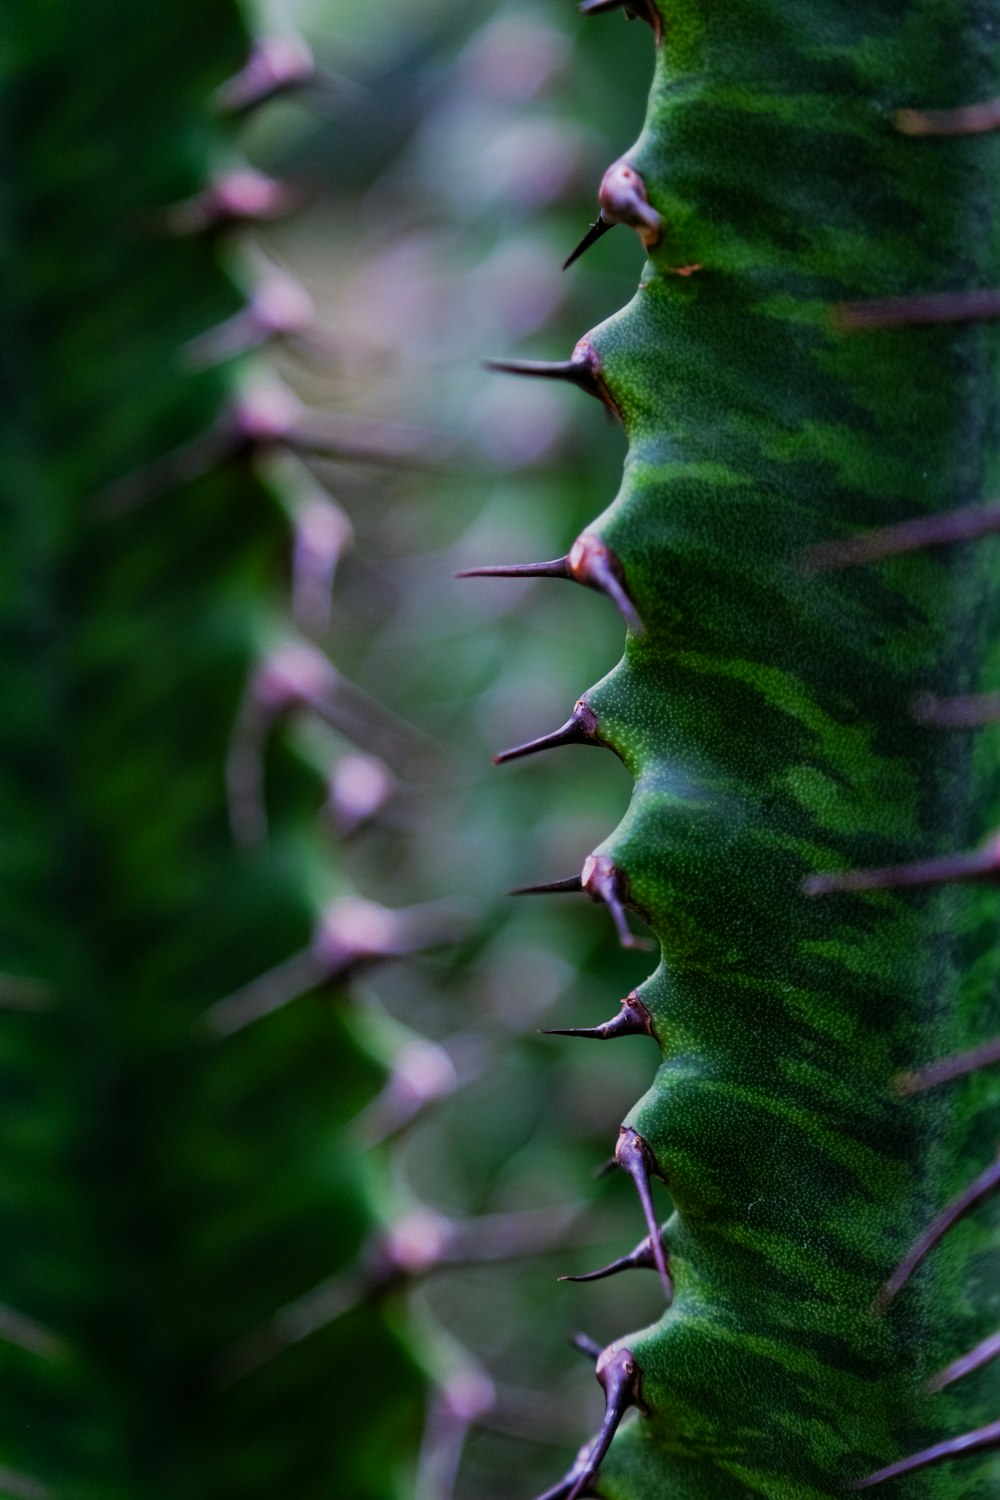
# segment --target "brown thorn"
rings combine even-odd
[[[564,262],[561,269],[565,271],[577,261],[588,249],[602,238],[608,231],[614,227],[614,222],[606,218],[602,209],[594,223],[588,228],[587,232]]]
[[[639,1402],[640,1373],[631,1350],[609,1348],[602,1352],[597,1362],[596,1374],[605,1394],[605,1412],[600,1431],[591,1448],[585,1464],[565,1500],[577,1500],[585,1488],[596,1475],[627,1410]]]
[[[882,1312],[908,1281],[923,1260],[960,1218],[976,1206],[1000,1185],[1000,1153],[994,1161],[942,1210],[928,1228],[919,1236],[884,1286],[875,1301],[875,1312]]]
[[[867,563],[932,546],[977,539],[1000,531],[1000,501],[991,501],[984,504],[964,507],[940,514],[912,519],[858,536],[820,544],[801,553],[801,565],[807,571],[812,572]]]
[[[643,19],[651,26],[658,44],[662,39],[662,22],[653,0],[582,0],[577,9],[582,16],[608,14],[618,9],[623,10],[628,20]]]
[[[933,727],[962,729],[979,727],[1000,720],[1000,693],[992,693],[947,697],[939,697],[929,692],[916,695],[912,704],[913,717],[920,723]]]
[[[668,1305],[673,1298],[673,1287],[652,1199],[651,1175],[661,1176],[652,1153],[644,1140],[633,1128],[622,1125],[614,1156],[618,1164],[631,1178],[635,1185],[646,1222],[655,1265],[660,1277]]]
[[[217,89],[213,97],[213,106],[221,113],[238,116],[278,97],[311,84],[316,78],[315,64],[308,45],[300,38],[287,35],[272,35],[258,38],[245,65]]]
[[[986,1426],[949,1439],[899,1461],[861,1479],[849,1483],[847,1488],[854,1490],[869,1488],[886,1481],[930,1466],[935,1463],[969,1452],[1000,1445],[1000,1420]]]
[[[929,326],[956,322],[985,321],[1000,318],[1000,290],[984,288],[940,293],[923,296],[877,299],[836,304],[833,311],[834,326],[845,332]]]
[[[473,577],[511,577],[516,578],[537,576],[563,578],[571,578],[568,556],[562,558],[544,562],[486,566],[458,571],[454,576],[459,579]]]
[[[578,1332],[570,1337],[570,1345],[595,1363],[599,1359],[602,1352],[602,1346],[583,1332]]]
[[[981,103],[948,110],[926,110],[910,108],[898,110],[894,117],[895,126],[901,133],[912,136],[964,136],[988,132],[1000,128],[1000,98],[995,98]]]
[[[652,946],[649,940],[636,936],[629,928],[625,907],[631,902],[627,877],[614,864],[609,856],[604,854],[591,854],[585,862],[580,877],[582,890],[594,900],[603,903],[609,910],[622,947],[643,950]]]
[[[578,892],[583,889],[580,875],[558,880],[515,888],[509,891],[509,895],[518,895],[548,893]]]
[[[604,1040],[625,1036],[642,1034],[654,1037],[652,1018],[648,1010],[639,998],[636,990],[632,992],[620,1002],[621,1008],[611,1019],[597,1026],[588,1028],[547,1028],[542,1034],[549,1035],[570,1036]]]
[[[637,634],[644,633],[644,627],[625,586],[623,569],[617,557],[601,539],[592,533],[584,533],[575,542],[567,558],[568,574],[572,579],[606,595],[610,598],[629,627]]]
[[[983,848],[972,853],[948,856],[909,864],[851,871],[813,874],[802,882],[803,894],[813,897],[840,892],[907,888],[969,880],[997,881],[1000,877],[1000,840],[995,835]]]
[[[927,1382],[928,1392],[935,1393],[1000,1356],[1000,1332],[991,1335],[979,1343],[970,1351],[953,1362]]]
[[[582,338],[577,343],[569,360],[562,361],[508,360],[485,360],[485,368],[499,372],[568,382],[601,401],[617,416],[621,415],[603,380],[601,363],[597,352],[587,338]]]
[[[500,764],[545,750],[571,744],[595,745],[600,746],[604,744],[597,734],[597,717],[583,697],[575,704],[570,719],[556,731],[494,755],[493,764]]]
[[[620,159],[611,165],[604,174],[599,192],[599,199],[604,217],[611,223],[621,223],[637,231],[647,250],[654,248],[660,241],[663,225],[661,215],[650,205],[644,181],[635,167],[625,159]]]
[[[981,1068],[1000,1062],[1000,1037],[976,1048],[956,1054],[921,1068],[901,1073],[895,1080],[896,1091],[904,1096],[917,1093],[971,1073]]]
[[[656,1265],[651,1239],[648,1235],[629,1253],[592,1272],[558,1277],[557,1281],[586,1282],[600,1280],[630,1269],[654,1269]],[[658,1233],[663,1243],[664,1230],[662,1226]]]

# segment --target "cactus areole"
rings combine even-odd
[[[608,1405],[604,1424],[550,1496],[615,1500],[815,1500],[870,1486],[891,1497],[988,1496],[1000,1481],[1000,1309],[997,1027],[1000,913],[1000,785],[995,720],[1000,647],[998,492],[997,246],[992,234],[998,165],[996,9],[941,0],[676,0],[590,4],[591,26],[648,20],[658,60],[644,129],[602,190],[603,219],[638,232],[649,254],[634,300],[585,337],[587,382],[622,417],[629,444],[621,491],[586,531],[633,610],[623,660],[586,695],[588,740],[621,756],[636,782],[627,816],[595,854],[608,880],[561,883],[639,913],[657,934],[662,961],[635,993],[663,1055],[653,1083],[623,1122],[616,1158],[639,1186],[648,1232],[665,1182],[676,1212],[651,1242],[672,1300],[657,1324],[612,1341],[596,1364]]]

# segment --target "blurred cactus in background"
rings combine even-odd
[[[615,462],[610,433],[575,447],[562,391],[530,398],[477,369],[546,321],[614,300],[596,274],[571,299],[558,270],[585,206],[602,123],[572,124],[566,21],[555,9],[448,5],[367,17],[344,5],[252,32],[231,0],[150,13],[136,4],[75,12],[17,2],[0,23],[8,167],[4,175],[3,637],[6,653],[1,1023],[4,1061],[0,1352],[7,1417],[0,1430],[0,1492],[15,1496],[340,1495],[447,1500],[470,1425],[501,1428],[473,1444],[462,1493],[485,1495],[509,1467],[510,1433],[522,1440],[525,1481],[575,1445],[575,1398],[587,1371],[558,1374],[568,1313],[551,1277],[604,1250],[609,1227],[573,1206],[592,1193],[593,1135],[627,1096],[628,1078],[585,1059],[553,1089],[550,1044],[497,1045],[561,1013],[571,986],[585,1004],[589,959],[602,968],[589,925],[510,907],[500,893],[532,870],[533,842],[551,858],[563,797],[590,800],[593,822],[574,829],[574,856],[613,812],[584,766],[554,796],[532,769],[488,785],[488,754],[543,723],[583,645],[596,662],[613,637],[595,599],[523,616],[519,583],[475,598],[450,575],[498,549],[563,546],[580,524],[579,478]],[[561,1247],[521,1286],[503,1262]],[[539,208],[577,203],[540,231]],[[287,23],[312,34],[318,64]]]

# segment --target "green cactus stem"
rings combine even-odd
[[[607,1406],[601,1433],[548,1495],[626,1500],[817,1500],[878,1483],[900,1498],[984,1495],[998,1480],[997,1250],[996,1059],[1000,784],[989,712],[949,720],[926,709],[995,689],[1000,628],[994,489],[1000,472],[995,215],[997,141],[986,134],[920,133],[904,110],[960,110],[997,92],[995,16],[953,3],[800,4],[793,0],[590,2],[586,14],[623,9],[652,22],[658,48],[649,112],[640,138],[604,179],[601,212],[634,226],[650,254],[633,302],[585,336],[568,366],[504,366],[581,383],[620,414],[630,444],[620,494],[589,528],[641,620],[619,665],[585,695],[595,739],[623,759],[636,784],[625,820],[593,854],[575,886],[640,912],[660,940],[661,964],[636,991],[663,1054],[659,1072],[623,1124],[617,1157],[639,1187],[652,1249],[661,1246],[649,1182],[664,1180],[676,1210],[666,1226],[673,1300],[655,1325],[611,1342],[598,1363]]]

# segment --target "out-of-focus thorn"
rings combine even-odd
[[[286,217],[301,205],[302,192],[249,167],[241,167],[222,174],[210,182],[197,194],[162,211],[162,223],[167,233],[179,237],[202,234],[216,234],[244,226],[275,221]]]
[[[446,1048],[426,1039],[412,1038],[400,1048],[393,1062],[389,1077],[382,1090],[353,1122],[354,1133],[369,1147],[383,1142],[406,1127],[431,1104],[453,1093],[460,1083],[457,1070]]]
[[[382,759],[360,752],[342,755],[336,762],[330,776],[328,806],[335,831],[340,838],[348,837],[382,810],[397,792],[397,782]]]
[[[341,677],[320,649],[305,641],[292,641],[271,652],[253,674],[236,721],[225,768],[230,821],[235,841],[243,848],[260,847],[268,834],[264,791],[264,749],[272,724],[291,712],[307,710],[354,742],[365,744],[393,759],[404,753],[412,753],[424,742],[418,731],[401,721],[354,684]]]
[[[58,1362],[66,1357],[68,1349],[61,1338],[43,1325],[6,1305],[0,1304],[0,1341],[13,1345],[47,1360]]]
[[[55,1493],[51,1488],[34,1477],[4,1464],[0,1464],[0,1491],[7,1500],[54,1500]]]
[[[601,401],[616,415],[620,417],[619,409],[610,394],[604,380],[601,362],[596,350],[588,338],[584,337],[578,341],[568,361],[502,360],[488,360],[484,362],[486,368],[504,373],[568,382]]]
[[[866,564],[932,547],[979,539],[1000,532],[1000,501],[993,500],[931,515],[916,517],[869,532],[821,543],[805,550],[800,556],[801,565],[808,573]]]
[[[498,753],[493,758],[495,764],[500,764],[548,749],[570,744],[604,745],[599,735],[597,717],[584,698],[580,698],[574,706],[570,719],[554,732]]]
[[[875,1311],[881,1313],[906,1284],[925,1258],[941,1241],[958,1220],[1000,1187],[1000,1152],[994,1161],[942,1210],[927,1229],[919,1236],[885,1284],[875,1302]]]
[[[574,264],[587,250],[601,239],[614,225],[616,221],[606,218],[602,209],[595,221],[589,228],[581,240],[562,264],[562,270],[566,270]]]
[[[34,978],[6,973],[0,973],[0,1009],[40,1012],[50,1009],[53,997],[51,988],[44,981]]]
[[[326,636],[330,625],[333,581],[338,564],[353,539],[351,524],[345,512],[335,502],[320,494],[311,494],[295,509],[292,572],[292,614],[296,625],[304,634],[319,637]]]
[[[547,1028],[543,1034],[606,1040],[623,1036],[643,1034],[655,1038],[651,1016],[635,990],[620,1002],[621,1009],[611,1019],[597,1026],[588,1028]]]
[[[587,16],[606,14],[621,9],[628,20],[642,19],[652,26],[657,44],[662,40],[662,21],[654,0],[582,0],[578,7],[580,15]]]
[[[592,1363],[596,1363],[602,1352],[602,1346],[583,1332],[577,1332],[570,1339],[571,1346],[586,1356]]]
[[[927,692],[923,692],[915,696],[912,703],[912,715],[919,723],[938,728],[963,729],[980,727],[1000,720],[1000,692],[943,697]]]
[[[858,332],[921,327],[952,323],[990,321],[1000,318],[1000,290],[993,288],[976,288],[965,291],[940,292],[921,296],[880,299],[837,304],[833,310],[834,327],[843,332]]]
[[[463,1450],[470,1428],[481,1421],[495,1406],[496,1394],[492,1381],[481,1368],[467,1360],[463,1365],[451,1371],[431,1394],[417,1466],[414,1500],[452,1500]]]
[[[994,98],[984,102],[947,110],[930,110],[907,108],[898,110],[893,118],[896,128],[903,134],[914,136],[963,136],[988,132],[1000,129],[1000,98]]]
[[[456,913],[441,902],[394,911],[355,895],[332,900],[323,912],[309,946],[212,1006],[203,1018],[209,1032],[218,1037],[229,1036],[323,984],[342,978],[375,961],[398,957],[455,939]]]
[[[656,1267],[659,1273],[667,1303],[672,1302],[673,1286],[652,1199],[651,1176],[663,1177],[652,1152],[644,1140],[633,1128],[622,1125],[614,1156],[617,1163],[630,1177],[635,1185],[645,1219]]]
[[[927,1389],[930,1393],[935,1393],[1000,1356],[1000,1331],[989,1336],[978,1344],[970,1351],[953,1362],[933,1377],[928,1383]]]
[[[980,850],[901,865],[848,871],[812,874],[802,882],[804,895],[815,897],[835,893],[874,890],[890,890],[966,881],[980,881],[994,883],[1000,880],[1000,835],[995,834]]]
[[[903,1475],[925,1469],[935,1464],[967,1453],[1000,1446],[1000,1420],[980,1428],[966,1432],[957,1437],[943,1441],[860,1479],[849,1483],[846,1488],[854,1490],[866,1489]]]
[[[308,337],[315,324],[316,315],[315,306],[308,292],[296,279],[281,271],[271,269],[255,286],[245,307],[224,322],[188,341],[181,350],[185,361],[191,368],[203,368],[249,352],[271,341]]]
[[[301,89],[315,82],[317,69],[309,46],[300,37],[284,34],[258,37],[248,60],[241,69],[218,88],[213,97],[213,106],[221,113],[238,116],[278,97]]]
[[[651,1239],[648,1235],[629,1253],[594,1271],[575,1275],[564,1275],[556,1278],[560,1281],[586,1282],[604,1279],[624,1271],[634,1269],[656,1269],[656,1260]],[[661,1226],[659,1232],[660,1241],[666,1257],[665,1226]]]
[[[980,1046],[940,1060],[920,1068],[900,1073],[894,1081],[896,1091],[903,1096],[923,1091],[1000,1062],[1000,1038],[996,1038]]]
[[[612,164],[605,172],[599,191],[599,200],[603,216],[609,224],[624,224],[637,232],[647,250],[655,248],[662,235],[663,221],[659,213],[650,205],[644,181],[636,168],[623,158]]]

